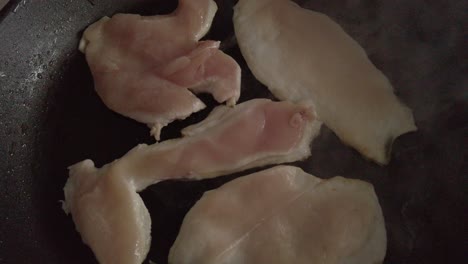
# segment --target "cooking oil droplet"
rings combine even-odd
[[[20,125],[22,135],[26,135],[28,128],[28,127],[24,122],[22,125],[21,123],[21,127]]]
[[[16,146],[16,142],[11,142],[8,153],[9,153],[10,156],[13,156],[14,154],[14,153]]]

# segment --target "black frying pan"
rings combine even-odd
[[[138,143],[152,143],[146,127],[112,112],[103,105],[93,89],[92,78],[83,55],[77,51],[78,40],[85,27],[102,16],[122,12],[146,14],[168,13],[177,5],[176,1],[168,0],[11,0],[0,15],[0,263],[95,263],[93,254],[81,241],[70,218],[62,212],[59,200],[63,199],[62,188],[68,176],[67,166],[90,157],[100,166],[119,157]],[[298,3],[330,15],[364,46],[372,60],[392,81],[400,98],[414,110],[419,131],[399,138],[395,143],[391,165],[381,167],[365,160],[356,152],[340,143],[334,134],[325,127],[313,146],[313,158],[296,164],[313,174],[325,178],[337,175],[367,180],[374,184],[384,212],[388,234],[388,249],[386,263],[466,263],[468,259],[467,236],[467,199],[468,175],[466,157],[468,147],[467,88],[466,13],[468,9],[466,1],[408,0],[404,1],[368,0],[355,1],[315,0]],[[159,264],[167,262],[168,251],[176,236],[184,215],[204,192],[232,179],[234,175],[200,182],[162,182],[143,192],[142,196],[152,216],[153,226],[151,251],[148,258]],[[247,68],[233,39],[233,32],[231,19],[234,0],[218,0],[219,10],[208,38],[227,41],[224,50],[238,60],[243,69],[243,88],[242,101],[256,97],[271,97],[266,88],[258,83]],[[163,139],[178,137],[180,128],[204,118],[210,110],[205,110],[182,122],[176,122],[163,130]],[[207,96],[202,98],[210,107],[216,104]]]

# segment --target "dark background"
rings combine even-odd
[[[419,131],[400,137],[395,143],[391,164],[381,167],[365,160],[355,151],[343,145],[329,129],[323,127],[321,135],[313,142],[311,159],[297,163],[308,172],[323,178],[339,175],[366,180],[373,183],[383,209],[388,233],[388,247],[386,263],[466,263],[468,259],[467,205],[468,169],[466,158],[468,146],[468,81],[466,24],[467,1],[379,0],[317,0],[296,2],[306,7],[323,12],[342,25],[367,51],[371,59],[391,80],[399,97],[413,109]],[[83,55],[77,51],[78,40],[86,26],[103,16],[121,12],[141,13],[146,15],[168,13],[176,7],[178,1],[148,0],[12,0],[0,13],[0,263],[95,263],[92,252],[82,243],[70,217],[63,213],[59,200],[63,199],[62,188],[68,176],[67,166],[89,157],[101,165],[121,156],[138,143],[153,142],[146,127],[112,112],[105,107],[94,92],[92,78]],[[168,251],[176,236],[184,215],[205,190],[214,188],[231,179],[235,175],[199,182],[163,182],[143,191],[142,196],[152,216],[152,247],[148,258],[159,264],[166,263]],[[256,97],[272,97],[265,87],[258,83],[247,68],[235,43],[231,20],[234,1],[218,0],[219,10],[208,38],[224,41],[222,48],[239,62],[243,70],[242,101]],[[176,122],[163,130],[163,139],[178,137],[180,128],[204,118],[209,109],[180,122]],[[202,99],[212,107],[215,103],[208,95]]]

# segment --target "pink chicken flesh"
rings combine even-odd
[[[310,143],[319,131],[321,123],[316,120],[312,108],[306,104],[296,104],[288,102],[275,102],[265,99],[257,99],[240,104],[234,108],[219,106],[204,121],[183,130],[184,137],[148,146],[143,144],[136,147],[121,158],[99,169],[95,168],[94,163],[90,160],[86,160],[70,167],[70,176],[64,189],[65,195],[64,210],[72,214],[77,229],[81,234],[84,242],[90,246],[101,263],[125,264],[142,263],[148,251],[150,238],[151,220],[137,192],[160,181],[170,179],[205,179],[264,165],[295,161],[304,159],[310,155]]]
[[[117,14],[111,18],[105,17],[88,27],[84,33],[80,45],[80,50],[84,53],[93,75],[96,91],[106,105],[114,111],[148,125],[152,129],[152,133],[158,140],[161,128],[176,119],[183,119],[205,107],[204,103],[192,93],[210,93],[219,102],[225,102],[232,107],[237,101],[240,94],[240,67],[232,58],[220,51],[218,41],[198,41],[208,32],[217,9],[216,3],[211,0],[181,0],[176,11],[172,14],[147,17],[130,14]]]

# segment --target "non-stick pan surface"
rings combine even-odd
[[[138,143],[153,142],[146,127],[112,112],[104,106],[94,91],[92,78],[83,55],[77,51],[78,40],[85,27],[102,16],[122,12],[149,14],[169,13],[178,3],[172,0],[12,0],[0,14],[0,263],[72,263],[96,263],[90,249],[82,243],[70,217],[61,211],[62,188],[68,176],[67,166],[90,157],[100,166],[119,157]],[[413,109],[419,131],[400,137],[395,143],[391,164],[381,167],[365,160],[355,151],[343,145],[331,131],[324,127],[320,136],[313,143],[311,159],[297,164],[307,171],[323,178],[339,175],[366,180],[374,184],[384,212],[388,234],[388,251],[385,263],[467,263],[467,163],[467,98],[468,94],[466,36],[467,1],[379,0],[316,0],[298,1],[301,5],[326,13],[342,25],[366,50],[373,61],[389,77],[401,99]],[[168,251],[176,236],[183,217],[204,191],[214,188],[237,176],[229,176],[200,182],[162,182],[143,192],[142,196],[151,214],[153,223],[151,252],[147,258],[159,264],[167,262]],[[238,60],[243,70],[242,101],[256,97],[272,97],[266,88],[257,82],[248,69],[235,43],[231,19],[234,0],[218,0],[219,10],[208,38],[226,41],[222,49]],[[206,116],[207,109],[183,122],[176,122],[163,130],[163,139],[179,137],[179,129]],[[215,104],[209,96],[202,97],[212,108]]]

